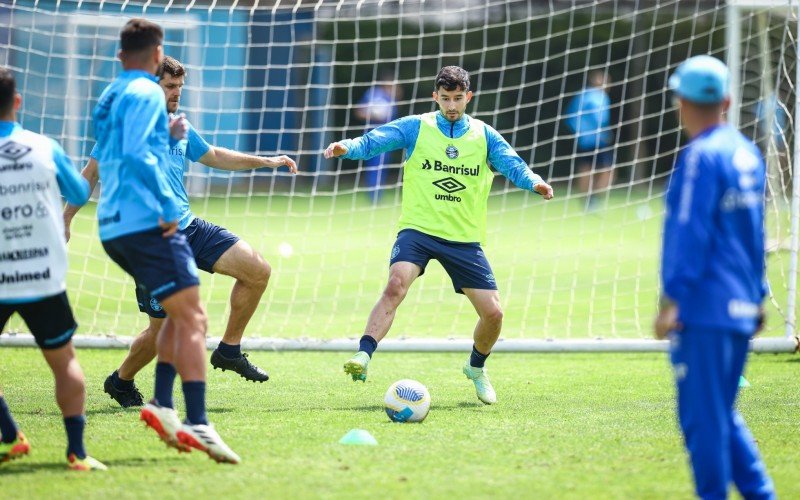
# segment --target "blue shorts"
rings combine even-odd
[[[126,272],[133,277],[137,285],[158,301],[165,299],[183,289],[199,285],[197,266],[185,236],[181,232],[164,239],[161,228],[126,235],[103,242],[103,246],[109,256]]]
[[[411,229],[405,229],[399,232],[391,254],[390,265],[399,262],[410,262],[417,265],[422,269],[420,275],[424,274],[426,266],[431,258],[439,261],[451,279],[456,293],[463,293],[463,288],[497,290],[495,278],[488,261],[479,243],[463,243],[449,241]]]
[[[604,170],[612,167],[613,159],[613,152],[608,149],[579,150],[577,152],[576,165],[590,165],[592,171]]]
[[[194,218],[186,228],[180,231],[185,236],[198,268],[209,273],[214,273],[213,266],[225,252],[239,241],[238,237],[226,229],[199,218]],[[136,294],[139,310],[155,318],[164,318],[166,315],[157,299],[151,297],[146,287],[136,286]]]

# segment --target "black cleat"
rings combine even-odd
[[[265,371],[251,363],[247,358],[249,354],[243,353],[239,358],[228,358],[222,355],[216,348],[211,355],[210,362],[214,369],[221,369],[222,371],[231,370],[237,373],[248,381],[259,382],[263,382],[268,380],[269,376]]]
[[[139,390],[135,386],[135,384],[131,390],[120,390],[114,386],[113,379],[114,373],[106,378],[104,385],[104,392],[110,395],[110,397],[118,402],[123,408],[136,407],[140,407],[144,405],[143,397]]]

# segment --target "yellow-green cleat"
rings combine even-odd
[[[16,439],[10,443],[0,442],[0,463],[16,459],[29,454],[30,450],[30,445],[24,434],[20,431],[18,431]]]
[[[367,370],[370,359],[370,357],[365,351],[359,351],[349,360],[344,365],[344,372],[351,375],[353,382],[360,381],[365,382],[367,377]]]
[[[485,368],[480,368],[472,367],[467,360],[462,371],[467,378],[473,381],[478,399],[487,405],[496,403],[497,399],[496,394],[489,379]]]
[[[68,455],[67,464],[68,469],[78,471],[104,471],[108,470],[107,466],[92,457],[88,456],[82,459],[78,458],[76,455],[72,453]]]

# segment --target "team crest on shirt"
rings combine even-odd
[[[445,152],[448,158],[451,159],[455,159],[459,156],[459,152],[457,148],[451,144],[446,147]]]
[[[151,298],[150,302],[150,306],[153,311],[155,312],[159,312],[163,309],[161,305],[155,298]]]

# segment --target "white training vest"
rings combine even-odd
[[[37,299],[55,295],[65,291],[67,260],[60,192],[56,178],[56,168],[51,141],[47,137],[25,130],[17,130],[7,137],[0,138],[0,300]]]

